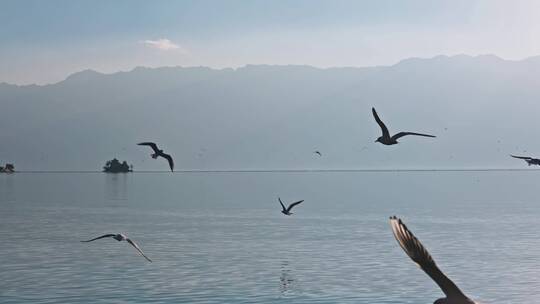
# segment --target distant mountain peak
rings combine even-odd
[[[509,61],[492,54],[483,54],[474,56],[465,54],[459,54],[455,55],[438,55],[433,57],[427,58],[414,57],[402,60],[393,66],[406,66],[422,64],[439,64],[441,63],[446,64],[483,63],[490,63],[495,64]]]
[[[68,76],[65,80],[66,81],[78,81],[80,80],[85,81],[96,78],[97,77],[105,75],[105,74],[96,71],[91,69],[87,69],[82,71],[74,73]]]

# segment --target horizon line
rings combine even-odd
[[[380,173],[435,172],[512,172],[535,171],[540,171],[540,168],[453,168],[411,168],[407,169],[402,169],[221,169],[223,170],[215,169],[211,170],[199,169],[177,170],[173,172],[165,170],[144,170],[128,172],[117,172],[120,173],[349,173]],[[94,170],[20,170],[13,173],[7,173],[5,174],[28,173],[97,173],[118,174],[116,173]]]

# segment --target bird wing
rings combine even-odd
[[[511,157],[519,159],[527,160],[531,160],[534,158],[521,156],[510,155]]]
[[[372,107],[372,112],[374,117],[376,121],[380,127],[382,131],[384,137],[390,137],[390,135],[388,129],[379,117],[374,107]]]
[[[148,146],[152,148],[153,149],[156,154],[157,152],[158,154],[159,150],[156,144],[152,142],[141,142],[143,143],[138,143],[138,145],[144,146]]]
[[[283,211],[287,211],[287,209],[283,203],[282,202],[280,198],[278,196],[278,200],[282,207]]]
[[[116,235],[114,234],[107,234],[100,236],[89,240],[83,241],[80,242],[89,242],[104,238],[110,237],[114,237]]]
[[[152,262],[152,260],[150,259],[145,255],[137,244],[128,238],[128,239],[125,240],[130,244],[145,258],[150,262]]]
[[[163,153],[160,153],[160,157],[161,156],[168,160],[169,166],[172,172],[174,169],[174,162],[171,156],[171,155]]]
[[[408,256],[425,272],[434,280],[448,298],[459,298],[468,299],[461,291],[437,266],[435,262],[427,250],[399,218],[394,216],[390,218],[390,223],[396,240]]]
[[[437,136],[432,135],[419,133],[409,132],[400,132],[390,137],[395,140],[404,136],[411,135],[419,136],[430,137],[434,138]]]
[[[302,200],[295,202],[289,205],[289,208],[288,206],[287,211],[289,211],[295,206],[303,202],[305,200]]]

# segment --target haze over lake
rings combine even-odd
[[[149,159],[150,152],[134,145],[142,141],[156,141],[166,151],[174,156],[177,169],[215,169],[398,168],[521,168],[523,163],[510,158],[509,154],[523,154],[540,155],[540,142],[529,140],[540,137],[540,132],[536,125],[540,96],[540,56],[518,61],[507,61],[492,55],[478,56],[439,56],[429,59],[408,59],[389,67],[320,69],[307,66],[248,66],[237,69],[184,68],[176,67],[151,69],[143,68],[107,75],[91,71],[79,72],[58,83],[45,86],[24,86],[0,85],[0,103],[5,114],[0,121],[0,141],[10,149],[0,149],[0,160],[14,162],[19,170],[100,170],[106,161],[115,157],[134,165],[134,170],[167,170],[167,166]],[[371,114],[373,105],[391,132],[414,131],[437,135],[437,139],[407,138],[398,146],[386,147],[372,144],[381,133]],[[312,154],[317,149],[325,155],[320,158]]]
[[[408,259],[394,240],[388,222],[388,216],[395,214],[402,217],[430,251],[441,268],[468,294],[485,303],[533,303],[540,285],[540,244],[535,227],[540,212],[535,189],[540,172],[524,172],[316,173],[191,173],[76,174],[24,173],[0,176],[0,259],[5,261],[0,267],[0,302],[5,303],[379,303],[428,303],[442,294],[436,285]],[[109,239],[84,244],[78,241],[110,232],[123,232],[134,239],[154,262],[149,264],[127,244]],[[290,217],[282,216],[277,196],[287,201],[306,199]]]

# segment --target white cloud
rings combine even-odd
[[[145,40],[140,42],[149,47],[167,51],[168,50],[177,50],[182,48],[168,39],[162,38],[163,39],[153,40]]]

